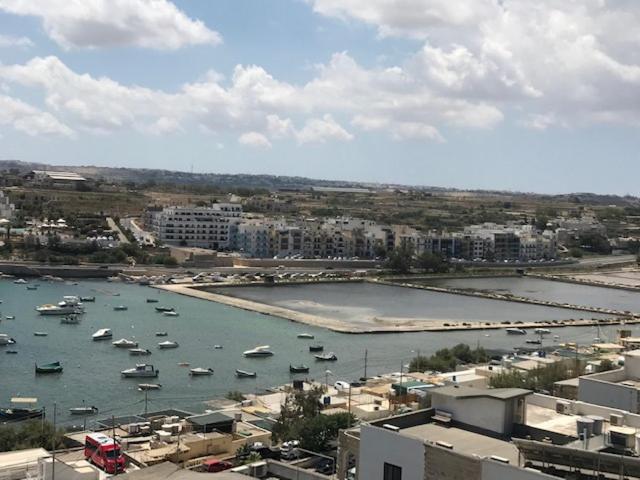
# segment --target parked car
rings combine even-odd
[[[222,471],[227,470],[233,467],[233,464],[229,462],[216,459],[210,459],[203,461],[203,466],[206,472],[211,473],[221,472]]]

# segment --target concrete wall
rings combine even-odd
[[[424,480],[425,470],[425,445],[418,439],[407,437],[395,432],[381,428],[368,425],[363,425],[361,430],[360,455],[358,478],[362,480],[383,480],[384,462],[402,467],[402,480]]]
[[[473,398],[472,400],[458,399],[448,396],[438,394],[437,390],[432,390],[432,408],[445,411],[453,414],[454,421],[480,428],[485,430],[502,434],[508,433],[508,428],[505,424],[506,408],[506,402],[497,399],[487,398]],[[470,408],[472,404],[474,408]]]
[[[527,470],[510,465],[490,460],[484,460],[482,463],[482,480],[549,480],[556,480],[559,478],[552,476],[533,470]]]
[[[269,474],[277,475],[280,478],[290,480],[327,480],[329,477],[309,470],[280,462],[272,460],[267,460]]]
[[[624,358],[625,362],[624,366],[624,370],[627,378],[636,379],[640,379],[640,356],[638,356],[637,351],[632,352],[628,352],[624,354]]]
[[[332,267],[336,269],[365,269],[374,268],[384,262],[379,261],[359,260],[349,260],[305,259],[298,260],[286,259],[264,259],[242,258],[234,258],[233,262],[234,266],[273,268],[282,265],[295,268],[321,268]]]
[[[480,480],[482,477],[482,469],[480,459],[465,455],[440,447],[432,445],[425,445],[425,467],[424,480]]]
[[[599,380],[593,376],[580,377],[578,392],[578,398],[580,401],[628,411],[632,413],[638,413],[638,390],[634,387],[627,386],[620,384]]]

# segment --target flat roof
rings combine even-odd
[[[193,424],[200,425],[206,425],[222,423],[232,423],[235,419],[223,413],[217,412],[213,412],[211,413],[187,417],[187,421]]]
[[[35,463],[41,458],[50,456],[49,452],[42,448],[37,448],[33,449],[28,449],[15,451],[3,452],[0,453],[0,467],[5,468],[14,467],[31,463]]]
[[[432,391],[434,393],[461,399],[470,398],[476,398],[485,397],[506,400],[532,394],[530,390],[515,388],[505,388],[485,389],[454,385],[437,388]]]
[[[576,378],[572,378],[565,380],[554,382],[554,385],[569,386],[579,387],[579,377],[574,377]]]
[[[512,465],[518,465],[518,450],[512,443],[454,427],[446,427],[433,423],[428,423],[400,430],[402,434],[418,438],[426,442],[444,442],[453,445],[453,451],[463,453],[467,455],[478,455],[482,457],[489,457],[493,455],[508,459]]]

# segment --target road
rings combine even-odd
[[[106,220],[109,226],[110,230],[111,230],[117,233],[119,238],[120,243],[125,244],[126,244],[130,243],[126,236],[124,234],[121,230],[119,226],[111,217],[107,217]]]
[[[122,224],[132,232],[139,243],[146,245],[155,245],[155,239],[152,233],[144,230],[138,225],[134,218],[128,217],[123,219],[122,220]]]

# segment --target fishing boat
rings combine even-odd
[[[143,384],[138,384],[138,388],[140,391],[151,390],[157,390],[161,388],[163,386],[160,384],[155,384],[141,383]]]
[[[147,298],[146,301],[146,303],[158,303],[158,300],[153,298]]]
[[[155,336],[160,337],[164,337],[168,336],[168,332],[164,331],[162,332],[155,332]]]
[[[309,367],[303,364],[302,365],[298,365],[294,366],[295,365],[290,365],[289,368],[290,373],[294,374],[307,373],[309,372]]]
[[[153,353],[148,349],[136,348],[132,348],[130,349],[129,350],[129,354],[133,356],[145,356],[150,355]]]
[[[524,329],[520,328],[510,327],[512,328],[506,328],[506,333],[510,335],[526,335],[527,332]]]
[[[239,378],[254,378],[258,375],[257,374],[256,372],[251,372],[239,369],[236,369],[236,376]]]
[[[309,347],[309,351],[312,352],[322,352],[324,349],[325,348],[321,345],[310,345]]]
[[[13,397],[11,400],[11,406],[2,408],[0,408],[0,423],[15,422],[32,419],[41,418],[44,416],[44,408],[33,407],[37,402],[37,398]],[[30,407],[26,406],[28,405],[33,405]]]
[[[177,317],[180,315],[177,312],[173,311],[167,311],[163,312],[164,317],[165,316]]]
[[[16,354],[19,352],[15,350],[8,350],[4,353],[9,354]]]
[[[315,359],[319,361],[337,361],[338,359],[335,353],[331,352],[328,352],[330,353],[314,355]]]
[[[61,319],[61,324],[79,324],[80,322],[80,318],[76,315],[67,315]]]
[[[52,363],[44,364],[39,366],[35,363],[35,374],[43,374],[62,373],[63,369],[61,362],[57,361]]]
[[[168,349],[175,348],[179,347],[179,344],[177,342],[173,341],[166,341],[158,343],[158,347],[161,349]]]
[[[33,333],[34,336],[43,337],[47,336],[49,334],[46,332],[38,331]]]
[[[27,285],[26,288],[28,290],[36,290],[38,289],[38,285]]]
[[[313,339],[316,337],[312,334],[306,333],[301,333],[297,335],[297,338],[304,339]]]
[[[128,307],[123,305],[117,305],[119,306],[114,306],[113,309],[115,311],[124,311],[128,310]]]
[[[268,348],[271,348],[267,345],[263,346],[259,346],[247,351],[243,352],[243,356],[251,358],[259,358],[272,356],[275,354]]]
[[[167,312],[174,311],[175,309],[174,307],[164,306],[159,306],[154,309],[158,312]]]
[[[540,340],[526,340],[525,342],[526,344],[541,345],[542,343],[542,341]]]
[[[190,375],[193,376],[202,376],[213,375],[214,371],[212,368],[206,368],[196,367],[198,368],[194,368],[190,369]]]
[[[11,337],[10,337],[6,334],[0,334],[0,346],[11,345],[15,344],[17,342]]]
[[[126,378],[138,378],[142,377],[149,378],[154,378],[158,376],[159,370],[155,369],[153,365],[149,364],[138,364],[134,367],[121,371],[121,375]]]
[[[544,328],[535,328],[533,332],[539,335],[549,334],[551,333],[550,329]]]
[[[112,343],[113,346],[119,348],[135,348],[138,346],[138,342],[133,341],[125,338],[123,338],[113,342]]]
[[[107,328],[102,328],[97,331],[92,335],[92,339],[95,341],[105,340],[107,339],[111,339],[113,335],[111,329]]]
[[[80,297],[80,299],[82,302],[95,302],[95,296],[84,296]]]
[[[69,408],[69,411],[71,415],[88,415],[97,414],[99,410],[97,407],[93,406],[85,406],[81,407],[77,407]]]

